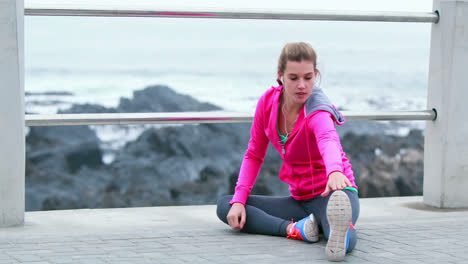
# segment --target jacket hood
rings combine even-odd
[[[305,104],[305,112],[306,116],[311,116],[314,112],[322,110],[322,111],[326,111],[332,114],[334,120],[338,125],[342,125],[345,123],[345,119],[343,115],[339,111],[331,102],[329,99],[321,89],[317,87],[314,87],[311,96],[307,100]]]

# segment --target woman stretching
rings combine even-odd
[[[355,247],[357,240],[355,226],[359,213],[359,203],[357,190],[350,162],[345,156],[335,126],[344,124],[345,120],[341,113],[332,105],[321,89],[314,85],[319,73],[317,66],[317,57],[313,48],[307,43],[286,43],[279,58],[277,82],[279,86],[268,89],[258,101],[247,150],[243,160],[234,194],[220,198],[217,205],[217,216],[235,230],[251,233],[273,235],[302,240],[313,243],[319,241],[319,225],[328,241],[325,252],[330,261],[342,261],[347,253]],[[283,164],[278,177],[288,184],[291,195],[287,197],[273,197],[249,195],[258,175],[270,142],[283,158]]]

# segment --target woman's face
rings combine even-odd
[[[306,61],[304,60],[300,62],[292,61],[288,61],[286,65],[284,73],[278,72],[279,78],[283,77],[284,93],[286,97],[286,102],[296,104],[303,105],[311,94],[313,89],[316,78],[316,74],[315,65],[310,61]]]

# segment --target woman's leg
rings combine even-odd
[[[287,236],[286,229],[291,220],[297,221],[309,215],[303,208],[299,202],[290,197],[280,197],[260,196],[250,195],[246,203],[246,223],[242,230],[243,232],[281,236]],[[217,205],[217,214],[220,220],[227,224],[227,215],[231,207],[229,202],[232,198],[232,194],[219,199]]]
[[[328,241],[330,232],[330,227],[327,216],[327,208],[328,202],[333,193],[332,191],[328,196],[324,197],[319,196],[311,200],[305,202],[304,205],[306,206],[307,210],[313,212],[316,218],[318,223],[322,228],[325,237]],[[352,212],[351,221],[354,226],[359,216],[360,207],[358,195],[355,191],[349,190],[341,190],[346,194],[349,199],[351,207]],[[357,242],[357,237],[355,228],[349,228],[348,234],[349,238],[349,244],[348,242],[347,253],[353,250]]]

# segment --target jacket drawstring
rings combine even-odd
[[[305,108],[304,108],[306,123],[306,129],[305,127],[306,133],[306,144],[309,160],[309,169],[311,177],[312,183],[312,194],[316,193],[315,192],[314,177],[312,171],[313,173],[313,169],[311,157],[309,139],[309,133],[308,131],[309,127],[308,123],[309,121],[307,117],[307,113]]]

